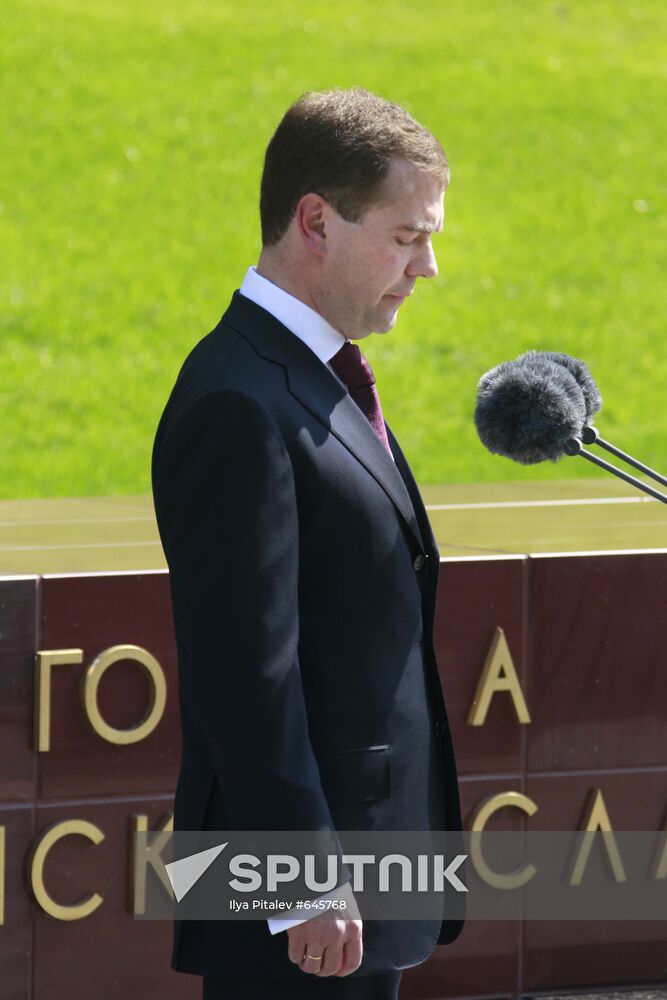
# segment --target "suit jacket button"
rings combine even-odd
[[[446,731],[446,726],[444,721],[440,720],[435,722],[434,727],[435,735],[440,738],[444,736]]]
[[[425,561],[423,554],[419,553],[415,558],[413,562],[413,567],[416,572],[418,572],[423,568]]]

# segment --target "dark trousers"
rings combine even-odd
[[[222,977],[203,976],[203,1000],[321,1000],[386,1000],[398,1000],[401,971],[382,974],[356,978],[342,977],[319,977],[304,973],[302,983],[290,984],[273,981],[234,980]]]

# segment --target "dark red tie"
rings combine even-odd
[[[369,421],[387,451],[392,455],[387,435],[374,376],[371,367],[356,345],[347,340],[344,345],[330,360],[331,368],[345,384],[351,397]]]

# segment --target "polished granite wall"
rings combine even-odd
[[[179,753],[175,654],[166,571],[0,577],[0,825],[5,829],[3,909],[0,928],[0,997],[7,1000],[153,998],[194,998],[200,996],[200,980],[169,970],[170,924],[134,921],[131,882],[132,816],[146,816],[149,828],[158,828],[170,814]],[[646,550],[612,554],[472,557],[442,561],[436,634],[441,672],[458,758],[466,829],[487,797],[511,790],[527,794],[539,808],[529,820],[516,809],[503,808],[490,820],[489,829],[576,830],[581,825],[591,791],[601,789],[615,830],[662,830],[667,818],[666,634],[667,552]],[[611,919],[604,923],[470,922],[459,939],[404,975],[403,998],[502,997],[594,987],[667,983],[666,926]],[[92,728],[81,706],[80,684],[87,667],[102,650],[127,642],[147,649],[159,662],[167,679],[167,705],[158,726],[143,741],[123,747],[106,743]],[[54,845],[45,861],[44,884],[53,898],[66,905],[96,891],[104,901],[85,919],[67,922],[45,914],[32,899],[29,874],[32,850],[50,824],[74,817],[94,823],[105,835],[97,846],[80,836],[67,836]],[[530,724],[518,723],[509,694],[495,694],[483,726],[471,726],[466,721],[496,628],[504,631],[531,717]],[[144,670],[128,660],[114,664],[99,686],[101,716],[118,729],[134,726],[145,713],[150,690]],[[33,723],[35,650],[83,649],[83,663],[55,666],[52,671],[50,750],[37,753]]]

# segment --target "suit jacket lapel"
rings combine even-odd
[[[423,545],[420,529],[406,484],[395,463],[387,453],[368,421],[333,374],[302,341],[268,312],[237,292],[222,320],[251,342],[259,354],[285,367],[290,392],[354,455],[385,491],[404,519],[419,545]],[[392,452],[396,455],[395,438],[391,435]]]
[[[438,547],[432,530],[429,518],[416,482],[406,458],[389,426],[385,423],[389,440],[395,459],[411,500],[423,541],[424,551],[433,553],[435,557],[439,557]]]

